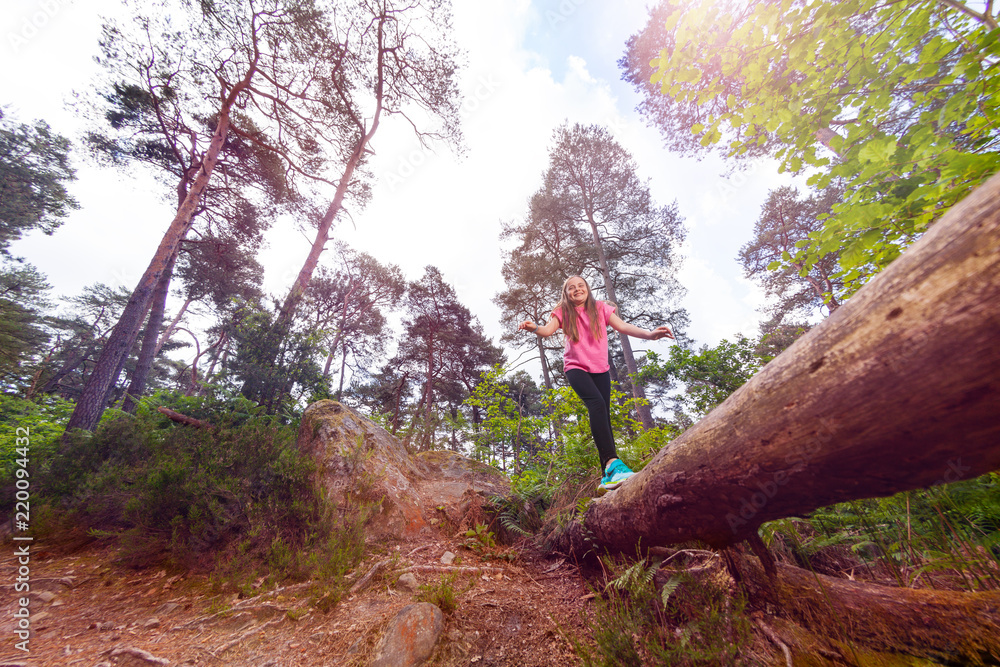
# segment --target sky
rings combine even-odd
[[[617,64],[629,36],[642,28],[647,17],[646,0],[455,0],[453,38],[466,55],[460,81],[465,154],[460,157],[445,147],[424,150],[405,126],[384,125],[376,136],[371,167],[376,179],[372,201],[334,229],[333,237],[401,268],[408,280],[419,280],[426,265],[436,265],[492,339],[500,340],[500,310],[490,301],[504,286],[501,274],[504,253],[499,238],[502,222],[521,220],[546,168],[553,130],[563,123],[603,123],[634,157],[658,204],[677,202],[688,232],[678,279],[688,292],[682,303],[691,318],[687,333],[698,344],[713,345],[738,333],[755,336],[765,296],[744,276],[735,256],[749,239],[767,191],[787,182],[768,162],[725,177],[727,165],[718,158],[681,158],[665,149],[658,131],[646,125],[635,109],[640,97],[621,79]],[[165,187],[149,174],[121,172],[99,167],[77,151],[77,178],[69,188],[81,205],[52,236],[33,232],[11,248],[47,275],[56,296],[71,296],[94,282],[135,287],[175,211],[161,198]],[[71,140],[77,138],[83,124],[67,106],[74,93],[89,89],[98,69],[94,61],[102,16],[121,13],[121,4],[112,0],[7,0],[0,21],[0,102],[20,123],[42,119]],[[309,251],[313,235],[291,220],[276,222],[259,259],[265,267],[264,289],[282,299]],[[671,343],[639,341],[638,348],[665,352]]]

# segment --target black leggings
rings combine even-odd
[[[610,417],[611,383],[609,372],[599,373],[591,373],[575,368],[564,373],[571,387],[584,403],[588,411],[591,430],[600,456],[602,473],[606,468],[608,461],[617,457]]]

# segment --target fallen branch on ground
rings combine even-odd
[[[215,426],[209,423],[174,411],[160,405],[156,410],[173,421],[187,425],[208,430],[214,430]]]

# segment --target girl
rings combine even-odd
[[[599,453],[604,474],[598,489],[598,495],[618,487],[635,473],[617,457],[610,419],[611,385],[608,358],[607,325],[617,331],[640,339],[657,340],[664,337],[675,338],[669,326],[664,325],[648,331],[625,322],[617,315],[613,304],[595,300],[586,281],[581,276],[572,276],[563,284],[562,297],[544,327],[529,321],[521,322],[518,329],[532,332],[543,337],[551,336],[561,327],[565,336],[564,372],[568,382],[587,407],[592,433]]]

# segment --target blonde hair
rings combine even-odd
[[[568,281],[578,278],[583,281],[587,289],[587,298],[584,304],[584,309],[588,316],[591,332],[595,340],[600,340],[606,333],[605,328],[601,327],[597,311],[596,301],[588,282],[580,276],[575,275],[567,278],[562,287],[561,299],[555,308],[561,311],[562,329],[572,342],[579,342],[578,320],[576,308],[570,299],[567,291]]]

